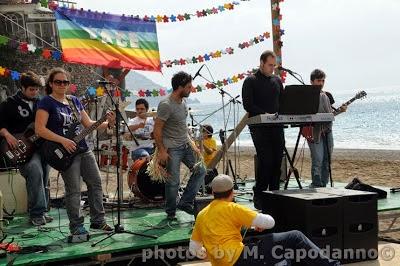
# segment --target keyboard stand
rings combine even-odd
[[[299,189],[302,189],[302,186],[300,182],[300,177],[297,169],[294,165],[298,147],[301,135],[302,127],[301,125],[299,128],[299,131],[296,142],[292,157],[290,156],[286,147],[286,144],[284,147],[285,155],[287,158],[290,166],[289,169],[286,179],[286,182],[284,187],[285,191],[287,189],[291,174],[293,173],[297,182]]]

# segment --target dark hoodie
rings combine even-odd
[[[38,98],[33,100],[33,112],[30,108],[28,103],[23,100],[24,96],[20,90],[15,95],[8,97],[5,101],[0,104],[0,129],[5,128],[12,134],[15,134],[24,132],[28,126],[35,120],[35,115],[37,102]]]

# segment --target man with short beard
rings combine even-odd
[[[182,71],[175,74],[171,80],[173,92],[165,99],[159,103],[155,123],[154,132],[154,136],[160,163],[165,165],[168,175],[165,187],[166,207],[167,219],[175,219],[176,208],[180,209],[190,214],[194,214],[194,199],[203,181],[206,172],[205,167],[198,156],[200,153],[196,147],[191,142],[188,135],[188,130],[186,122],[188,112],[186,103],[184,98],[187,98],[193,88],[191,75]],[[177,206],[176,200],[180,183],[180,166],[182,161],[192,172],[184,192]]]

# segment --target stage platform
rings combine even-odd
[[[157,239],[127,234],[117,234],[94,247],[90,245],[104,238],[106,234],[97,230],[90,230],[91,237],[89,242],[71,244],[67,243],[68,229],[68,220],[65,210],[53,208],[50,213],[56,220],[40,228],[31,226],[26,215],[17,216],[4,228],[7,238],[3,241],[16,243],[20,246],[26,248],[37,249],[37,253],[25,254],[7,254],[7,258],[0,258],[0,265],[6,265],[8,261],[14,260],[13,265],[33,265],[37,264],[56,265],[92,265],[98,263],[111,262],[111,265],[125,265],[132,259],[131,265],[166,265],[159,259],[144,263],[142,258],[155,251],[155,247],[162,248],[172,248],[176,251],[180,247],[182,254],[192,258],[186,251],[194,221],[194,217],[180,211],[177,212],[177,219],[173,221],[166,220],[166,214],[162,208],[133,208],[123,211],[121,222],[125,229],[133,232],[157,236]],[[388,199],[378,201],[379,214],[400,210],[400,193],[388,193]],[[251,197],[252,183],[247,183],[243,186],[240,185],[236,199],[238,203],[252,207]],[[107,221],[111,224],[117,219],[116,209],[107,211]],[[289,189],[297,188],[295,182],[291,181]],[[180,261],[169,260],[170,265],[174,265]],[[336,187],[344,187],[345,184],[336,183]],[[40,251],[44,248],[48,248],[47,252]],[[89,222],[88,214],[84,221]],[[307,187],[307,182],[302,183]],[[89,228],[88,223],[85,228]]]

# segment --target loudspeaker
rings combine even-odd
[[[265,191],[263,194],[262,206],[263,213],[267,213],[273,216],[276,222],[276,232],[281,232],[291,230],[298,230],[302,232],[320,248],[342,248],[343,233],[342,220],[342,200],[340,196],[327,194],[318,192],[314,189],[297,189],[295,190],[273,191]]]
[[[22,214],[27,212],[28,207],[27,198],[27,194],[25,178],[20,175],[19,171],[15,170],[11,170],[4,172],[0,172],[0,186],[3,196],[3,205],[0,207],[3,208],[3,207],[10,213],[15,210],[15,214]]]
[[[286,181],[287,175],[287,158],[284,151],[282,159],[281,170],[280,181]],[[254,154],[254,170],[255,176],[257,179],[257,171],[258,161],[257,154]]]
[[[349,263],[366,260],[375,260],[378,256],[378,225],[377,202],[378,194],[373,192],[367,192],[348,189],[331,189],[327,188],[322,190],[342,197],[343,201],[343,246],[344,250],[354,250],[354,253],[362,254],[363,257],[361,257],[342,260],[346,263]]]
[[[194,212],[195,212],[194,216],[197,217],[198,213],[210,203],[214,198],[213,196],[207,196],[205,197],[196,197],[194,203]]]

